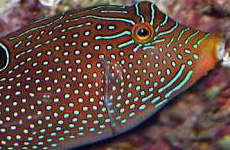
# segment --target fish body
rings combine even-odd
[[[222,54],[224,42],[221,38],[183,25],[161,12],[152,2],[141,2],[130,6],[98,6],[70,11],[62,14],[36,21],[23,28],[0,39],[0,143],[0,149],[54,149],[58,150],[77,147],[114,136],[135,127],[157,111],[171,99],[186,89],[212,69],[223,58]]]

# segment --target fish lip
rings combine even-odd
[[[217,45],[217,50],[216,48],[217,52],[217,56],[219,61],[223,61],[221,63],[223,67],[225,67],[230,68],[230,53],[229,55],[230,51],[230,48],[226,47],[226,41],[223,39],[222,38],[220,43],[222,44]]]
[[[217,55],[219,60],[223,60],[223,59],[227,52],[225,48],[226,43],[224,39],[222,39],[220,43],[222,43],[218,45],[217,48]]]

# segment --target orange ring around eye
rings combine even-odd
[[[135,41],[139,43],[146,43],[150,41],[153,37],[154,33],[153,27],[148,23],[139,23],[135,25],[132,29],[132,36]]]

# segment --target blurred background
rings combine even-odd
[[[165,107],[142,124],[130,131],[114,138],[87,146],[79,149],[84,150],[230,150],[230,84],[229,80],[230,76],[229,69],[224,68],[219,64],[215,69],[188,90],[175,98]],[[227,42],[227,48],[230,38],[230,0],[148,0],[157,4],[160,10],[167,14],[174,19],[186,25],[224,37]],[[129,5],[142,0],[0,0],[0,37],[12,32],[29,23],[35,20],[69,10],[88,6],[109,4],[114,5]]]

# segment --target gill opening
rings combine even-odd
[[[9,51],[7,47],[8,46],[5,46],[1,41],[0,43],[0,72],[4,70],[8,67],[10,59]]]

